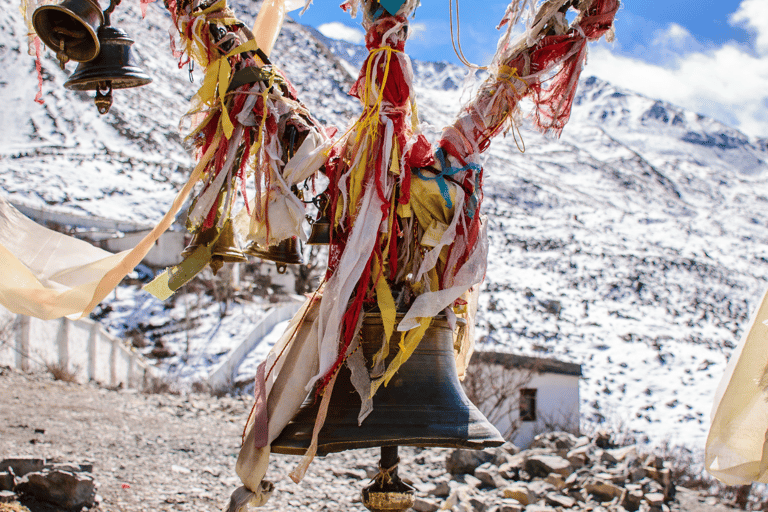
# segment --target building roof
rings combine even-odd
[[[552,373],[578,376],[582,376],[581,364],[564,362],[555,359],[526,356],[510,353],[478,351],[473,354],[473,360],[500,365],[508,369],[528,369],[540,373]]]

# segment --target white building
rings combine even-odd
[[[467,393],[485,415],[499,430],[503,436],[522,448],[527,448],[538,433],[555,430],[577,432],[579,427],[579,382],[582,374],[581,365],[550,359],[495,352],[476,352],[472,357],[465,386]]]

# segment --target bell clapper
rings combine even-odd
[[[103,115],[109,112],[113,101],[112,96],[112,91],[111,82],[107,81],[108,82],[100,82],[96,90],[96,94],[94,101],[100,114]]]
[[[381,446],[381,459],[379,463],[379,471],[372,484],[362,490],[363,505],[372,512],[401,512],[410,508],[415,504],[414,488],[401,480],[398,475],[398,468],[399,460],[397,446]]]

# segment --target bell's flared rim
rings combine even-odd
[[[65,48],[64,52],[70,60],[78,62],[87,62],[93,60],[99,55],[101,47],[97,33],[97,29],[104,23],[104,16],[102,11],[94,4],[94,10],[89,14],[98,16],[95,27],[90,24],[77,13],[63,4],[58,4],[42,5],[35,10],[32,17],[32,22],[35,32],[44,44],[56,52],[60,51],[46,26],[49,14],[53,11],[63,12],[68,15],[86,30],[93,44],[92,50],[80,56],[67,53]]]

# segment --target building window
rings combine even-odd
[[[521,389],[520,396],[520,400],[519,417],[522,422],[536,422],[536,399],[537,389]]]

